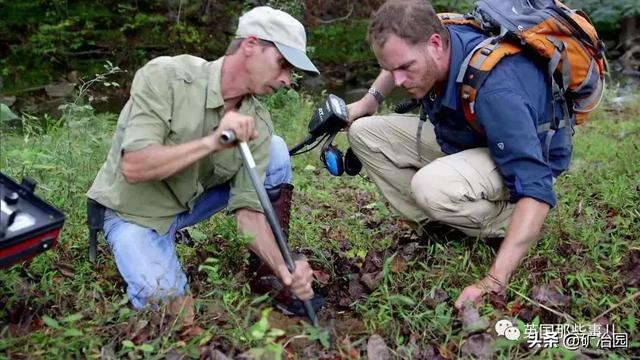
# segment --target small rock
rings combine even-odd
[[[402,247],[401,253],[402,257],[406,260],[410,260],[414,258],[415,257],[415,253],[419,246],[419,242],[411,242]]]
[[[71,94],[75,88],[75,84],[67,82],[62,82],[54,84],[46,85],[45,90],[48,96],[53,97],[65,97]]]
[[[463,329],[466,333],[471,334],[481,332],[486,330],[489,326],[489,322],[485,319],[481,318],[479,314],[477,309],[472,305],[464,304],[462,310],[462,321]]]
[[[115,360],[116,358],[115,351],[112,345],[108,344],[104,345],[101,349],[100,358],[102,360]]]
[[[368,359],[373,360],[388,360],[392,358],[386,344],[382,337],[374,333],[369,339],[367,345],[367,353]]]
[[[444,358],[437,349],[430,345],[421,352],[420,356],[416,356],[415,358],[418,358],[428,360],[445,360],[445,356]]]
[[[182,360],[186,359],[186,356],[175,349],[171,349],[164,355],[164,359],[171,360]]]

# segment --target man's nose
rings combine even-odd
[[[290,86],[291,82],[291,70],[289,69],[283,69],[279,78],[279,81],[285,86]]]
[[[396,87],[401,87],[404,82],[405,82],[407,78],[403,71],[394,71],[392,73]]]

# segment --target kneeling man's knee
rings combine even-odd
[[[411,191],[412,195],[419,207],[423,209],[428,217],[433,220],[441,220],[447,214],[457,211],[460,205],[459,199],[461,195],[457,185],[459,176],[455,170],[447,166],[443,166],[440,162],[434,161],[417,172],[411,182]]]
[[[273,135],[271,141],[269,163],[266,172],[265,186],[268,188],[274,187],[278,185],[291,182],[292,178],[291,160],[286,142],[280,137],[276,135]]]
[[[371,137],[372,133],[372,129],[375,129],[375,121],[370,121],[373,120],[369,117],[365,117],[356,120],[352,123],[348,130],[348,140],[352,149],[357,153],[360,149],[366,148],[368,142],[367,139]]]

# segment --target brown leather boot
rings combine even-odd
[[[282,184],[280,187],[269,190],[268,193],[277,218],[280,226],[284,234],[286,242],[288,241],[289,229],[289,225],[291,206],[293,192],[294,186],[290,184]]]
[[[272,299],[276,302],[276,306],[287,315],[296,315],[301,316],[305,315],[304,305],[301,301],[294,298],[292,293],[284,286],[273,272],[270,267],[262,262],[257,255],[251,253],[249,267],[250,277],[250,285],[253,292],[260,294],[264,294],[268,293]],[[277,218],[287,242],[288,242],[290,213],[293,190],[293,185],[289,184],[284,184],[279,187],[267,191],[271,201]],[[316,294],[311,300],[312,307],[318,312],[324,304],[324,298]],[[293,254],[294,260],[298,259],[302,255]]]
[[[268,265],[264,264],[260,258],[252,252],[249,261],[250,284],[253,291],[260,294],[269,293],[274,296],[283,289],[283,286]],[[278,187],[267,191],[279,224],[286,240],[288,243],[290,213],[293,190],[293,185],[289,184],[283,184]]]

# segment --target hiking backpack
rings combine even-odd
[[[474,26],[491,36],[478,44],[464,61],[457,78],[457,83],[461,84],[461,96],[466,120],[476,131],[482,131],[476,121],[474,106],[478,90],[490,72],[502,58],[524,51],[536,53],[548,63],[548,70],[553,92],[553,99],[561,104],[563,111],[563,119],[552,118],[550,122],[538,126],[538,132],[547,132],[546,149],[555,131],[569,124],[573,114],[576,123],[580,124],[587,120],[590,114],[598,105],[602,97],[605,85],[606,63],[603,44],[599,39],[595,29],[586,14],[578,10],[573,10],[556,0],[479,0],[474,11],[467,14],[443,13],[437,14],[444,25],[455,24]]]

